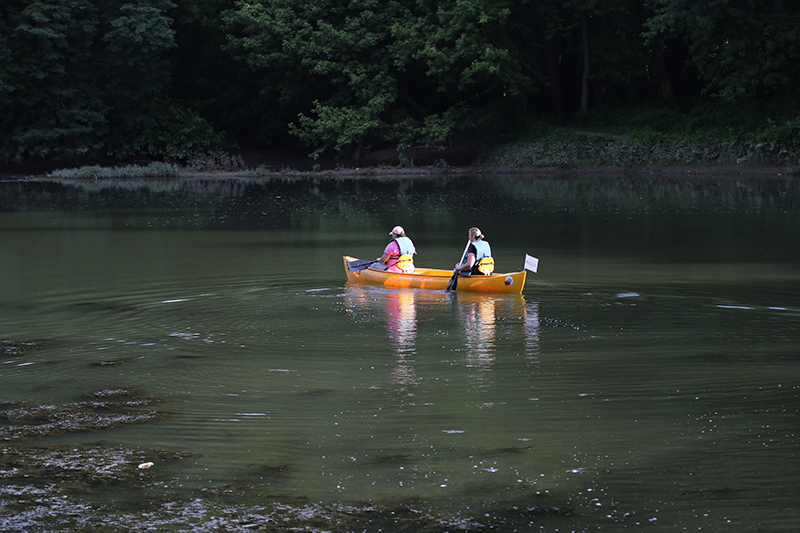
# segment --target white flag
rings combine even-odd
[[[539,260],[532,256],[526,254],[525,259],[525,263],[524,268],[531,271],[535,273],[537,272]]]

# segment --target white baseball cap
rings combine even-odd
[[[391,231],[389,234],[390,236],[395,235],[402,235],[406,232],[404,232],[404,228],[401,226],[395,226]]]

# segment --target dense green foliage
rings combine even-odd
[[[795,158],[800,141],[798,86],[800,79],[800,4],[786,0],[605,0],[358,0],[246,0],[7,0],[0,4],[0,160],[11,163],[38,157],[146,154],[164,156],[219,149],[225,142],[269,148],[300,149],[315,155],[329,149],[358,156],[378,148],[446,144],[462,138],[512,140],[543,131],[529,124],[563,125],[627,135],[645,147],[657,137],[668,145],[709,140],[734,144],[730,158],[742,153]],[[596,151],[598,141],[592,138],[585,148]],[[619,160],[619,152],[602,157]]]
[[[0,5],[0,115],[2,122],[0,149],[6,157],[42,156],[67,151],[113,150],[117,153],[164,152],[206,145],[216,135],[204,120],[171,98],[169,93],[170,65],[165,56],[166,51],[175,46],[174,33],[167,11],[174,6],[167,0],[147,0],[132,2],[121,0],[37,0],[29,1],[11,0]]]

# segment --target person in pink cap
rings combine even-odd
[[[404,227],[399,226],[395,226],[389,234],[392,239],[387,245],[382,256],[377,259],[380,263],[386,264],[385,269],[393,272],[406,273],[414,273],[413,255],[416,253],[415,247],[411,239],[405,235]]]

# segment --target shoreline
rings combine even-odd
[[[469,164],[461,166],[416,166],[404,167],[382,166],[346,167],[317,169],[264,166],[247,168],[240,170],[198,170],[187,168],[180,169],[180,178],[156,177],[142,179],[253,179],[283,177],[330,179],[398,179],[407,178],[416,179],[464,176],[491,177],[510,176],[536,178],[621,178],[641,179],[645,178],[680,179],[788,179],[798,176],[792,167],[783,165],[757,164],[735,164],[681,165],[640,166],[628,167],[607,165],[596,166],[569,165],[548,167],[531,165],[509,166],[489,166]],[[0,171],[0,181],[45,181],[59,178],[49,177],[46,172],[15,172],[7,168]],[[126,178],[99,178],[108,181]]]
[[[484,176],[489,177],[508,176],[538,178],[579,178],[583,177],[606,178],[629,177],[633,179],[652,177],[672,179],[689,178],[730,179],[786,179],[795,177],[790,166],[730,164],[701,166],[684,165],[640,167],[598,166],[564,166],[556,167],[522,166],[488,166],[472,165],[453,167],[414,167],[406,168],[382,167],[346,168],[315,170],[262,170],[256,169],[240,171],[204,171],[182,170],[183,179],[223,179],[273,177],[281,176],[311,178],[360,179],[433,178],[464,176]]]
[[[251,148],[212,154],[199,154],[195,157],[178,161],[153,159],[148,157],[75,159],[63,157],[30,161],[20,165],[0,164],[0,180],[26,180],[37,181],[52,179],[46,174],[59,170],[98,166],[106,168],[117,168],[134,165],[141,166],[162,162],[174,165],[180,172],[178,179],[252,179],[282,177],[353,179],[441,178],[458,176],[489,177],[508,176],[538,178],[606,177],[640,179],[648,177],[674,179],[784,179],[800,175],[800,170],[795,166],[773,162],[749,162],[744,157],[735,162],[708,161],[685,164],[648,165],[578,164],[538,165],[534,163],[512,164],[491,163],[481,157],[481,146],[460,144],[444,148],[410,147],[403,152],[404,157],[400,157],[396,149],[376,150],[357,161],[350,157],[335,157],[329,154],[314,158],[299,152]],[[111,177],[99,179],[122,179]]]

